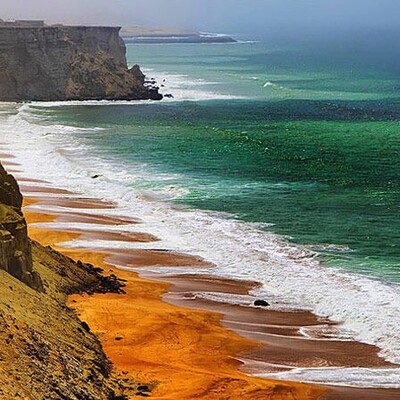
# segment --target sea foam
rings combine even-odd
[[[205,80],[200,78],[196,79],[182,74],[169,74],[161,73],[152,69],[144,69],[143,72],[149,77],[154,78],[158,85],[164,85],[160,88],[160,92],[164,94],[172,94],[173,98],[165,98],[164,101],[196,101],[219,100],[225,100],[244,99],[247,97],[241,96],[236,96],[218,92],[213,86],[219,85],[218,83]]]
[[[332,368],[327,367],[323,368],[300,368],[289,371],[272,374],[255,374],[260,377],[306,382],[307,383],[317,383],[338,386],[369,388],[375,388],[400,389],[400,369],[392,368]]]
[[[2,111],[15,112],[12,116],[0,114],[0,133],[3,141],[21,164],[22,176],[47,180],[57,186],[84,193],[88,196],[117,201],[119,209],[100,211],[108,214],[127,215],[143,218],[141,229],[161,238],[156,247],[185,252],[201,256],[215,264],[215,268],[206,271],[217,275],[261,282],[264,286],[250,294],[264,298],[282,299],[293,308],[308,309],[320,315],[342,323],[344,334],[362,342],[378,346],[382,357],[396,363],[400,362],[400,288],[374,279],[321,265],[314,252],[303,246],[296,246],[277,235],[260,230],[258,226],[228,218],[222,214],[186,209],[177,209],[167,203],[148,199],[130,186],[143,170],[139,166],[126,168],[121,163],[99,157],[79,139],[79,128],[57,125],[50,125],[40,121],[31,111],[36,104],[19,106],[7,104],[2,106]],[[350,375],[348,370],[335,369],[328,371],[330,375],[324,375],[321,370],[311,371],[296,370],[280,377],[287,379],[303,379],[308,381],[350,384],[363,386],[375,370],[363,376],[364,370],[356,370]],[[388,369],[379,372],[372,381],[377,387],[394,386],[390,383],[397,377],[399,370]],[[91,180],[91,175],[100,170],[103,176],[101,180]]]

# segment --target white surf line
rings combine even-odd
[[[67,186],[101,198],[116,197],[120,198],[118,214],[139,215],[144,218],[143,225],[146,229],[162,239],[165,247],[191,254],[198,254],[218,266],[212,272],[220,276],[234,277],[246,280],[256,280],[264,284],[264,288],[256,291],[257,296],[280,296],[294,307],[313,311],[320,316],[328,316],[334,321],[344,321],[342,328],[352,331],[352,336],[362,342],[377,345],[382,349],[381,355],[394,362],[400,362],[400,357],[398,289],[366,277],[350,274],[338,269],[329,269],[322,266],[314,259],[307,257],[302,250],[275,235],[260,232],[239,221],[226,220],[204,212],[193,210],[182,212],[172,209],[166,204],[146,202],[138,196],[134,189],[121,187],[123,181],[92,182],[85,171],[92,170],[94,159],[86,160],[83,152],[73,163],[54,151],[52,142],[43,134],[43,127],[17,122],[17,126],[8,122],[0,126],[0,133],[12,143],[13,152],[21,163],[23,170],[31,177],[48,179],[56,183],[62,181]],[[114,214],[104,209],[100,213],[110,215]],[[82,213],[89,214],[91,210],[83,208]],[[122,177],[124,171],[117,171],[117,176]],[[46,160],[45,166],[36,160]],[[115,175],[111,165],[109,173]],[[74,208],[71,213],[80,212]]]
[[[249,97],[228,94],[224,94],[214,90],[205,90],[206,86],[219,85],[220,82],[207,81],[201,78],[195,78],[188,75],[158,72],[153,69],[144,69],[143,72],[148,76],[154,77],[154,80],[160,85],[164,85],[164,87],[160,87],[160,92],[164,94],[170,94],[174,97],[170,98],[167,97],[162,101],[167,102],[199,101],[219,100],[234,100],[245,99]]]
[[[253,375],[257,377],[264,378],[277,379],[287,381],[297,381],[307,383],[320,384],[332,386],[337,386],[370,389],[374,388],[377,389],[400,389],[400,369],[396,368],[370,368],[325,367],[321,368],[295,368],[287,372],[269,373],[254,373]]]

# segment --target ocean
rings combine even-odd
[[[163,239],[157,246],[202,256],[215,263],[214,274],[258,281],[264,285],[253,295],[266,297],[276,309],[295,308],[306,309],[343,323],[335,334],[345,340],[350,337],[380,347],[382,357],[400,364],[400,124],[400,72],[395,57],[388,57],[382,46],[362,47],[327,45],[278,46],[262,42],[243,41],[235,44],[201,45],[128,45],[129,64],[140,63],[149,79],[157,81],[162,92],[174,96],[161,102],[92,102],[5,104],[0,106],[1,142],[10,145],[22,165],[23,175],[47,180],[86,194],[117,201],[122,210],[143,219],[145,229]],[[333,383],[342,383],[368,380],[379,387],[400,387],[397,369],[385,375],[370,371],[334,373]]]

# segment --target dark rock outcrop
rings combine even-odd
[[[17,184],[14,178],[6,173],[6,172],[0,163],[0,268],[6,271],[16,278],[37,290],[42,291],[43,287],[42,282],[39,276],[33,269],[31,247],[30,241],[27,234],[27,225],[21,211],[22,201],[22,197]]]
[[[254,301],[254,305],[260,307],[269,307],[270,305],[269,303],[264,300],[258,299]]]
[[[162,97],[156,88],[148,87],[144,82],[144,76],[138,66],[128,69],[125,55],[126,51],[125,45],[119,35],[119,27],[50,26],[36,27],[4,27],[0,27],[0,100],[7,101],[19,101],[98,100],[102,99],[115,100],[125,100],[148,99],[160,100]]]

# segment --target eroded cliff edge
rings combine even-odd
[[[0,26],[0,101],[53,101],[76,100],[142,100],[147,99],[160,100],[162,97],[156,88],[146,86],[145,77],[137,65],[130,69],[127,66],[125,45],[119,35],[120,28],[115,27],[56,26],[24,27]]]
[[[33,270],[31,244],[28,238],[27,231],[27,225],[21,210],[22,202],[22,197],[15,179],[5,171],[0,163],[0,268],[4,270],[19,280],[36,290],[43,291],[43,284],[38,274]]]
[[[102,275],[101,270],[87,264],[75,262],[50,248],[46,248],[28,238],[26,222],[21,210],[22,197],[15,179],[4,170],[0,162],[0,356],[0,398],[6,400],[25,399],[116,400],[132,386],[136,390],[135,383],[122,378],[113,372],[111,364],[104,353],[100,342],[87,325],[78,319],[75,313],[65,305],[68,295],[75,293],[121,293],[123,284],[115,276],[106,277]]]

